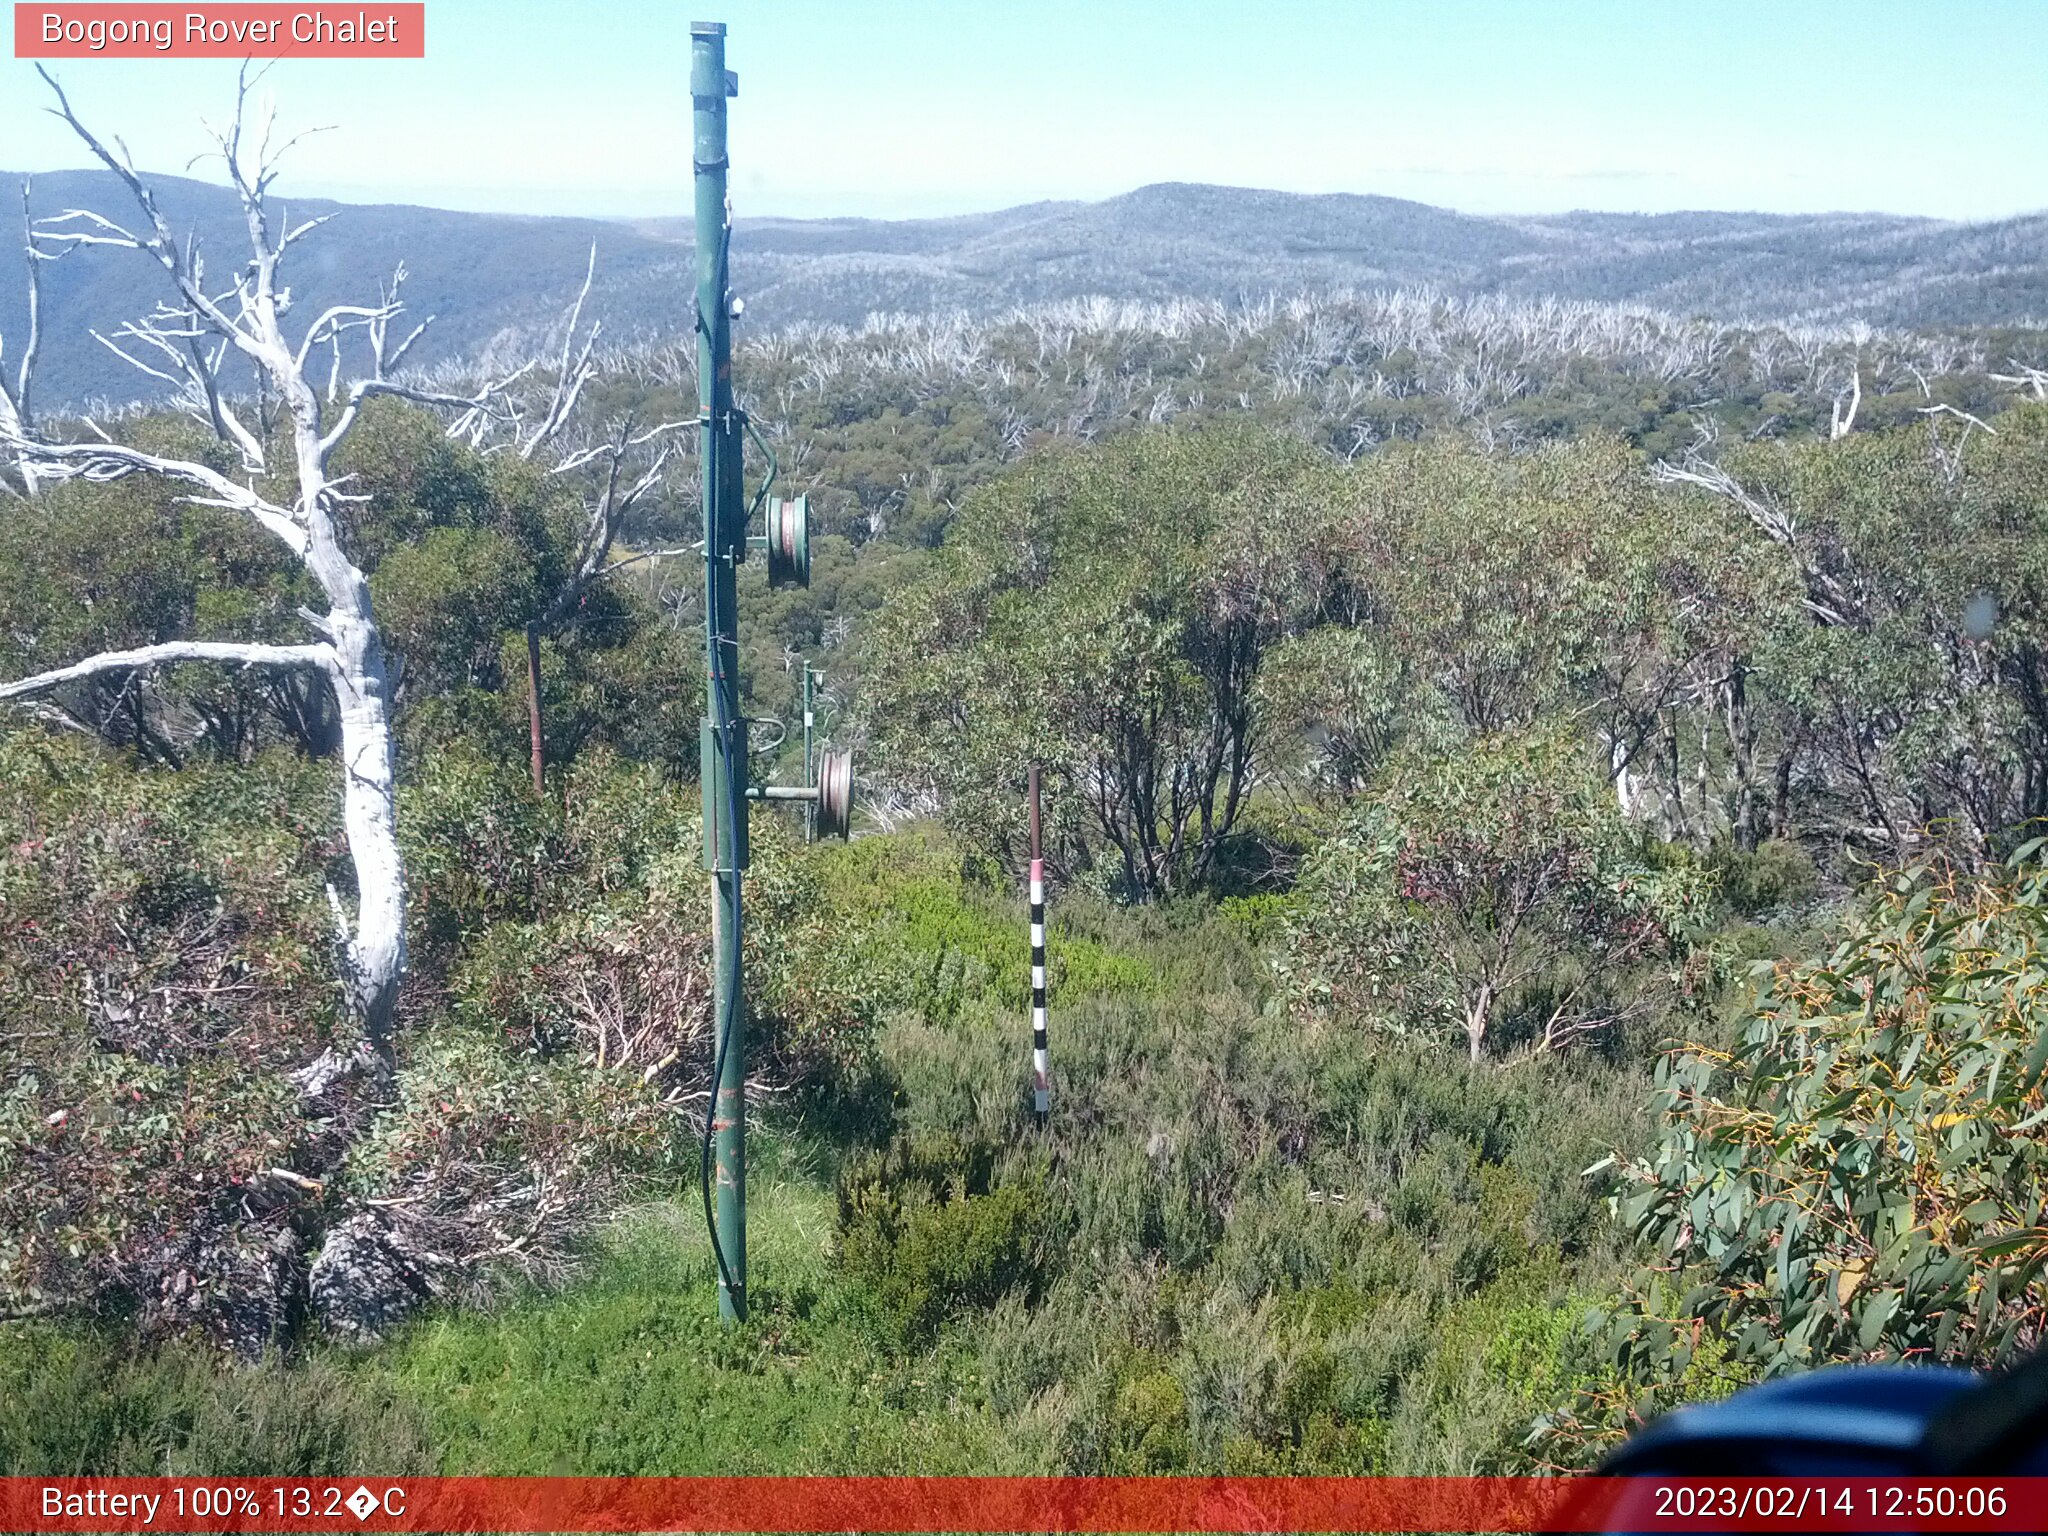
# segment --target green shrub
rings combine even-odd
[[[78,1476],[304,1476],[421,1474],[438,1469],[420,1417],[402,1394],[318,1359],[293,1364],[273,1355],[254,1365],[226,1365],[210,1351],[178,1346],[146,1348],[106,1330],[0,1324],[0,1463],[11,1475]]]
[[[525,762],[495,758],[460,742],[426,759],[405,777],[400,793],[400,833],[406,859],[412,919],[417,932],[450,944],[497,923],[551,916],[621,892],[648,888],[667,869],[674,889],[682,889],[671,867],[682,862],[689,870],[689,895],[695,895],[698,798],[694,787],[675,784],[658,767],[627,761],[605,747],[593,747],[563,773],[560,799],[535,797]]]
[[[570,891],[603,896],[630,889],[655,888],[670,891],[706,878],[696,858],[701,832],[701,800],[696,784],[678,780],[656,763],[634,761],[605,746],[587,748],[567,771],[562,788],[562,844],[554,878]]]
[[[859,1157],[841,1177],[837,1251],[840,1267],[862,1308],[888,1336],[913,1346],[929,1341],[941,1323],[960,1311],[987,1308],[1013,1290],[1032,1296],[1044,1282],[1049,1213],[1042,1177],[1027,1173],[997,1183],[993,1150],[952,1141],[899,1139],[885,1149]]]
[[[1249,765],[1264,745],[1252,693],[1265,655],[1313,609],[1319,560],[1312,532],[1329,497],[1328,469],[1301,442],[1239,426],[1200,433],[1167,428],[1133,431],[1101,447],[1030,453],[972,496],[922,577],[889,594],[864,653],[863,709],[873,738],[901,783],[934,792],[959,838],[1018,870],[1025,836],[1019,767],[1040,762],[1048,785],[1042,843],[1059,870],[1116,867],[1128,892],[1147,898],[1202,888],[1244,807]]]
[[[1706,861],[1718,895],[1730,910],[1743,918],[1761,918],[1812,900],[1819,892],[1819,875],[1810,858],[1797,844],[1783,840],[1767,841],[1747,853],[1725,838],[1715,842]]]
[[[1263,948],[1284,937],[1290,905],[1290,897],[1277,892],[1223,898],[1218,904],[1218,914],[1240,930],[1246,943],[1256,949]]]
[[[963,875],[964,857],[927,828],[909,834],[823,849],[816,865],[825,902],[849,922],[848,945],[859,954],[865,990],[880,1013],[907,1011],[933,1023],[949,1025],[990,1014],[1018,1016],[1029,1005],[1029,955],[1023,890],[1003,891]],[[1157,988],[1158,975],[1147,963],[1073,930],[1056,906],[1047,933],[1048,983],[1051,994],[1064,1004],[1095,995],[1142,993]]]
[[[554,1279],[574,1256],[574,1239],[642,1189],[678,1149],[680,1122],[662,1108],[660,1087],[632,1071],[611,1071],[579,1059],[543,1061],[482,1033],[443,1029],[412,1049],[397,1076],[398,1103],[381,1113],[347,1158],[340,1183],[347,1194],[381,1201],[383,1224],[424,1271],[421,1278],[441,1292],[479,1294],[510,1269]]]
[[[634,760],[655,765],[675,779],[694,778],[698,764],[703,682],[703,643],[645,601],[610,583],[599,583],[568,627],[540,641],[541,689],[549,770],[577,760],[589,749],[601,745]],[[497,669],[507,683],[497,695],[499,736],[526,745],[530,739],[527,647],[523,628],[505,631]]]
[[[417,939],[431,946],[448,946],[496,922],[533,917],[559,858],[559,818],[549,805],[536,799],[519,767],[459,744],[428,757],[402,784],[399,797],[399,829],[408,876],[409,920]]]
[[[389,550],[371,578],[372,602],[388,647],[404,659],[406,684],[415,696],[441,694],[464,687],[499,688],[503,681],[499,656],[502,629],[537,608],[536,572],[529,554],[508,534],[495,529],[442,526]]]
[[[1157,1357],[1141,1353],[1133,1358],[1109,1408],[1107,1469],[1111,1475],[1147,1476],[1185,1471],[1191,1463],[1187,1396],[1180,1383]]]
[[[251,1352],[286,1323],[297,1220],[307,1212],[306,1190],[270,1170],[319,1171],[317,1136],[287,1075],[328,1045],[340,1010],[321,890],[335,846],[331,784],[321,768],[271,761],[249,768],[133,773],[82,744],[23,733],[0,741],[0,1018],[28,1025],[0,1033],[0,1309],[136,1308],[150,1329],[197,1328]]]

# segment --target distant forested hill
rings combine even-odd
[[[689,281],[688,253],[604,221],[483,215],[396,205],[347,205],[316,199],[277,201],[294,222],[323,215],[337,216],[294,248],[286,260],[293,306],[309,323],[328,303],[371,301],[402,259],[408,270],[405,298],[414,315],[438,317],[414,360],[474,355],[505,333],[554,321],[582,281],[591,242],[599,243],[609,326],[628,328],[633,317],[654,318]],[[106,333],[169,295],[166,280],[142,254],[88,247],[43,268],[44,337],[40,392],[45,402],[75,404],[98,395],[123,400],[149,395],[149,381],[88,338],[90,328]],[[230,271],[248,258],[248,239],[231,190],[184,178],[153,176],[149,179],[167,219],[178,233],[196,229],[203,248],[217,253],[223,287]],[[32,207],[39,217],[82,206],[133,227],[138,211],[109,172],[42,173],[33,180]],[[19,174],[4,174],[6,248],[0,255],[0,332],[11,367],[25,326],[25,289],[16,253]]]
[[[1491,293],[1639,303],[1682,315],[1913,326],[2016,325],[2048,316],[2048,214],[1975,225],[1883,215],[1778,216],[1709,212],[1649,216],[1578,213],[1528,218],[1480,218],[1399,199],[1163,184],[1097,203],[1044,203],[957,218],[913,221],[742,219],[735,235],[736,284],[757,327],[806,322],[856,324],[872,313],[954,311],[983,315],[1025,304],[1097,294],[1119,299],[1242,298],[1359,288],[1428,286],[1456,296]],[[439,317],[418,362],[520,345],[553,322],[578,283],[592,242],[600,251],[596,308],[615,341],[649,340],[678,330],[689,287],[688,221],[502,217],[394,205],[343,205],[313,200],[293,205],[294,216],[339,215],[306,242],[293,279],[295,303],[312,306],[364,296],[404,258],[414,312]],[[138,379],[114,357],[75,339],[147,308],[157,295],[138,256],[91,249],[46,269],[46,401],[135,397]],[[191,180],[157,179],[166,213],[229,258],[240,244],[239,217],[226,190]],[[77,204],[125,218],[119,188],[102,172],[39,176],[33,202],[42,214]],[[0,332],[13,348],[23,326],[22,283],[0,276]]]

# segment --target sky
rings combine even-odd
[[[2048,207],[2048,114],[2037,109],[2048,48],[2048,3],[2038,0],[1234,0],[667,0],[429,0],[423,61],[287,60],[267,77],[285,127],[334,126],[297,147],[279,184],[284,193],[520,213],[646,216],[688,211],[688,23],[722,18],[741,88],[730,118],[735,212],[746,215],[905,217],[956,214],[1045,199],[1098,199],[1164,180],[1406,197],[1477,213],[1715,208],[1788,212],[1855,209],[1983,220]],[[228,109],[235,66],[215,59],[68,60],[54,66],[88,124],[124,138],[143,169],[205,175],[203,123]],[[0,57],[0,170],[45,170],[84,163],[27,62]]]

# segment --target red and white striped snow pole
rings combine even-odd
[[[1041,842],[1040,771],[1035,764],[1028,769],[1030,865],[1029,870],[1029,911],[1031,966],[1032,1071],[1035,1117],[1041,1125],[1047,1120],[1050,1102],[1047,1021],[1047,969],[1045,939],[1045,906],[1044,865]]]

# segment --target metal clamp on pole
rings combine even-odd
[[[732,789],[724,768],[728,762],[744,764],[748,754],[748,721],[744,716],[733,719],[723,734],[715,721],[705,719],[700,726],[700,780],[704,831],[703,868],[720,876],[742,873],[749,865],[747,823],[743,808],[736,817],[730,814],[727,802]],[[741,783],[740,792],[744,798],[754,796],[754,791]]]

